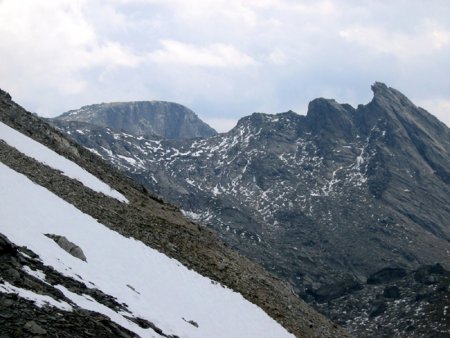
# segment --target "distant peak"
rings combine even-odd
[[[320,111],[324,109],[328,109],[334,107],[332,108],[338,109],[340,105],[333,99],[321,98],[317,98],[309,102],[308,107],[308,113],[311,111],[315,111],[319,110]]]
[[[385,84],[380,82],[375,82],[371,87],[372,90],[374,94],[374,97],[395,97],[399,99],[407,99],[407,97],[399,91],[391,87],[389,87]]]
[[[381,82],[375,82],[371,87],[371,88],[374,93],[374,94],[379,93],[384,91],[389,90],[389,87],[385,84]]]
[[[385,84],[380,82],[375,82],[371,88],[374,94],[373,100],[380,104],[385,105],[386,103],[393,104],[401,106],[416,107],[404,94],[397,90],[391,87],[389,87]]]
[[[96,104],[82,107],[76,110],[72,110],[65,113],[54,119],[56,120],[69,122],[70,121],[83,122],[98,126],[105,127],[129,133],[136,136],[149,135],[157,135],[164,138],[171,139],[184,139],[200,137],[208,137],[216,135],[216,131],[204,122],[190,109],[180,104],[164,101],[132,101],[130,102],[116,102]]]
[[[371,87],[372,90],[374,94],[374,99],[380,98],[381,99],[387,99],[392,101],[393,99],[398,98],[404,97],[404,95],[392,88],[387,86],[386,84],[379,82],[375,82]]]

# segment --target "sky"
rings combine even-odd
[[[319,97],[331,98],[355,106],[368,103],[372,97],[370,86],[378,80],[406,94],[415,104],[426,109],[450,127],[450,1],[446,0],[334,0],[188,0],[0,0],[0,88],[10,93],[14,100],[30,111],[46,117],[56,116],[66,111],[93,103],[141,100],[160,100],[176,102],[187,106],[218,131],[226,131],[233,127],[238,119],[254,112],[277,113],[292,110],[300,114],[306,114],[309,101]]]

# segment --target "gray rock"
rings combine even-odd
[[[41,327],[34,321],[29,321],[24,325],[24,329],[33,334],[39,335],[43,335],[47,334],[47,331]]]
[[[52,239],[64,250],[73,256],[86,262],[87,260],[86,255],[85,257],[84,253],[81,248],[72,242],[68,240],[65,236],[61,236],[52,234],[46,234],[46,236]]]
[[[354,291],[362,289],[362,285],[356,281],[350,278],[347,278],[337,283],[326,285],[321,286],[319,289],[311,291],[310,292],[315,299],[320,302],[323,302],[338,298],[344,295]]]
[[[105,103],[83,107],[77,110],[73,110],[65,113],[51,121],[57,124],[61,121],[83,122],[98,126],[107,127],[118,131],[122,131],[136,136],[151,135],[156,135],[164,138],[173,139],[183,139],[214,136],[218,133],[215,130],[199,119],[195,113],[189,109],[179,104],[175,103],[160,101],[142,101],[138,102],[127,102]]]
[[[379,284],[396,280],[400,279],[405,276],[406,276],[406,270],[401,268],[389,268],[389,267],[381,270],[375,273],[368,277],[367,282],[369,284]]]
[[[5,270],[5,274],[11,279],[14,280],[18,280],[22,277],[21,276],[20,272],[16,270],[17,269],[11,267],[6,272]]]

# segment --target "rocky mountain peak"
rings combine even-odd
[[[375,82],[371,87],[372,90],[374,94],[374,98],[375,100],[382,99],[393,102],[395,101],[405,106],[405,105],[410,106],[410,105],[414,106],[414,105],[404,94],[397,90],[391,87],[389,87],[385,84],[380,82]]]
[[[436,175],[442,182],[450,183],[450,173],[448,169],[450,165],[449,153],[450,155],[450,130],[439,120],[422,108],[418,107],[399,91],[377,82],[372,87],[374,98],[368,105],[358,107],[357,111],[360,127],[368,133],[376,126],[383,125],[387,135],[386,140],[390,147],[401,153],[412,168],[424,175]]]
[[[208,137],[218,134],[215,130],[198,118],[198,116],[191,110],[182,105],[176,103],[161,101],[137,101],[135,102],[124,102],[104,103],[86,106],[65,113],[54,119],[54,121],[79,122],[89,123],[97,126],[106,127],[119,131],[125,132],[135,136],[156,135],[169,139],[184,139],[200,137]]]
[[[305,116],[302,116],[292,111],[275,114],[255,113],[239,120],[235,128],[225,135],[236,137],[245,143],[256,144],[260,142],[270,147],[269,143],[273,142],[276,140],[284,143],[289,142],[297,138],[299,132],[298,128],[305,124],[298,122],[305,119]]]
[[[343,138],[349,141],[355,134],[354,127],[352,119],[353,119],[354,108],[347,104],[340,104],[333,99],[318,98],[309,103],[307,116],[309,123],[311,129],[320,134],[321,138],[326,139],[331,139],[335,140],[339,138]]]
[[[384,83],[376,81],[371,87],[371,88],[375,95],[380,94],[381,96],[383,92],[385,92],[389,91],[389,87]]]
[[[389,118],[396,119],[408,116],[411,118],[411,114],[414,114],[417,108],[406,96],[399,91],[384,84],[385,83],[376,82],[371,88],[374,94],[373,98],[369,105],[372,111],[376,113],[382,113],[383,116],[389,116]]]

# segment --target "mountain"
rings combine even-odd
[[[127,102],[105,103],[86,106],[76,110],[72,110],[61,115],[56,120],[67,122],[84,122],[99,126],[110,128],[137,136],[150,135],[155,135],[169,139],[183,139],[214,136],[218,133],[215,130],[199,119],[197,115],[189,109],[179,104],[175,103],[160,101],[142,101],[138,102]]]
[[[324,292],[335,298],[367,287],[367,278],[384,269],[402,269],[410,273],[424,265],[442,264],[444,269],[450,268],[450,228],[447,221],[450,217],[450,130],[433,116],[413,103],[402,93],[381,83],[372,85],[374,96],[371,102],[356,108],[330,99],[317,98],[309,104],[307,116],[301,116],[291,111],[274,115],[256,113],[242,119],[230,132],[202,139],[172,140],[126,134],[89,124],[76,128],[68,124],[59,124],[59,128],[71,136],[74,140],[135,177],[150,190],[180,207],[187,216],[218,231],[228,244],[290,283],[303,298],[315,304],[322,302]],[[364,325],[356,329],[364,331]]]
[[[0,91],[0,317],[1,337],[24,336],[91,337],[293,337],[287,330],[299,337],[325,337],[348,336],[344,331],[313,310],[293,294],[292,288],[232,250],[219,239],[215,233],[186,219],[178,209],[149,194],[145,188],[120,173],[97,156],[71,141],[37,117],[27,112],[13,101],[7,93]]]

